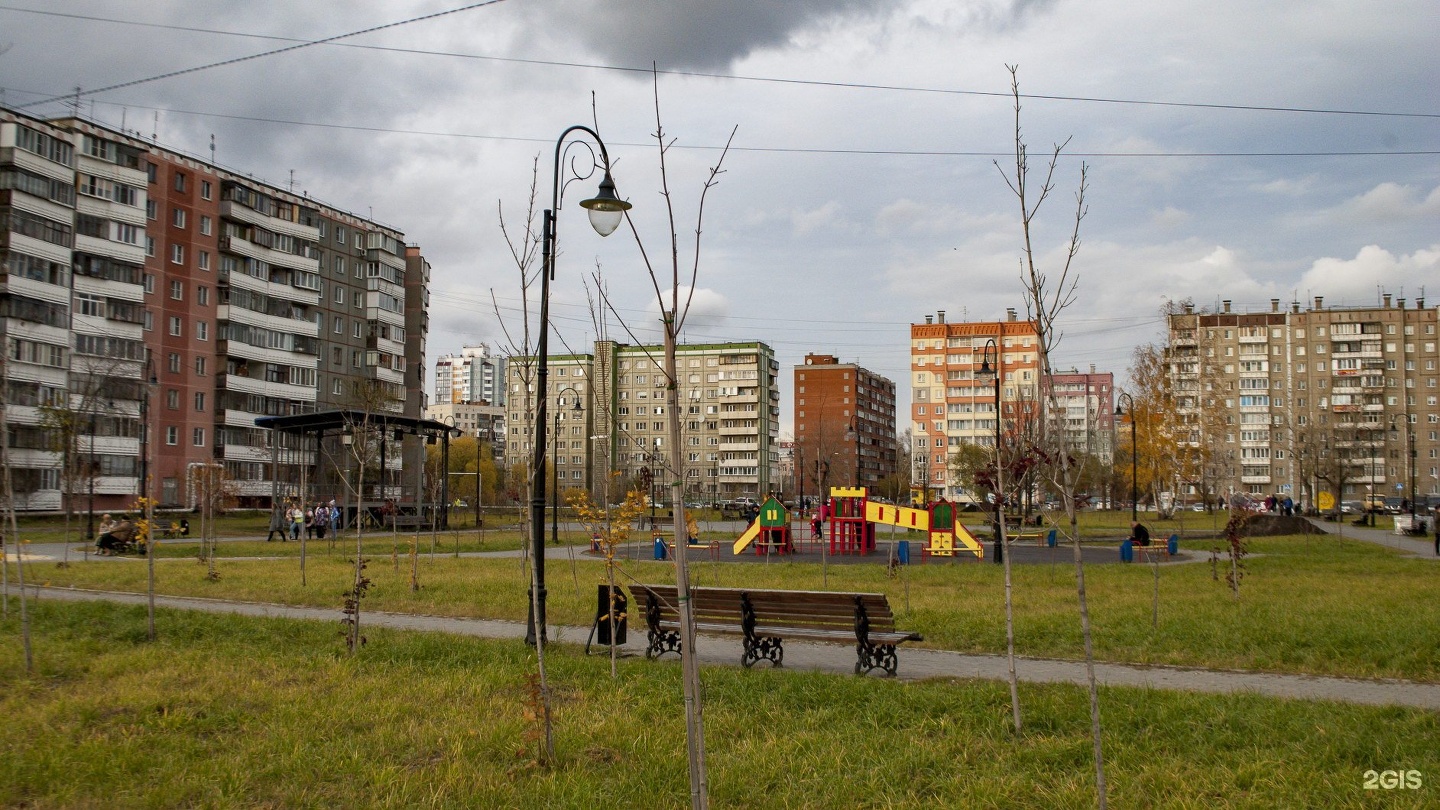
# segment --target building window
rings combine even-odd
[[[155,290],[155,277],[150,274],[143,274],[143,287],[145,292],[149,294],[153,294]]]
[[[145,251],[147,257],[155,257],[155,242],[154,237],[146,236]]]
[[[208,321],[196,321],[196,336],[199,341],[208,341]]]
[[[170,284],[170,297],[174,300],[183,300],[183,282],[178,280],[172,280]]]
[[[166,444],[171,446],[178,445],[178,428],[174,426],[166,426]]]
[[[201,271],[208,271],[210,268],[210,253],[207,251],[198,251],[197,266]]]
[[[174,188],[176,191],[183,192],[186,190],[186,174],[177,171],[174,176]]]
[[[363,308],[364,304],[362,292],[357,291],[353,293],[353,306],[356,308]]]
[[[174,389],[169,389],[166,393],[166,407],[169,409],[174,410],[179,408],[179,391]]]
[[[169,319],[169,335],[178,337],[182,335],[182,321],[180,317],[176,316],[171,316]]]
[[[181,359],[180,354],[172,352],[168,356],[168,370],[172,373],[179,373],[181,368]]]
[[[345,300],[345,288],[337,284],[334,291],[335,293],[335,303],[344,305]]]
[[[171,248],[171,255],[170,259],[173,264],[184,264],[184,245],[178,244],[173,244]]]
[[[143,327],[145,331],[153,331],[154,326],[153,323],[153,314],[149,309],[145,310],[143,319],[144,323]]]
[[[212,185],[210,181],[201,180],[201,188],[200,195],[202,199],[208,200],[212,199]]]
[[[186,222],[186,213],[184,209],[178,208],[174,208],[172,214],[172,222],[174,227],[184,229]]]
[[[352,336],[359,339],[362,335],[362,326],[360,320],[352,321]]]
[[[206,367],[207,365],[205,356],[197,356],[195,364],[195,372],[197,376],[206,376]]]
[[[199,230],[202,235],[211,235],[212,231],[212,219],[208,216],[202,215],[200,218],[200,223]]]
[[[201,427],[193,428],[192,440],[195,447],[205,447],[205,428]]]
[[[197,303],[203,306],[209,304],[209,290],[207,286],[199,285],[197,288]]]
[[[148,199],[146,205],[146,215],[148,220],[156,220],[158,216],[158,205],[157,201],[153,199]]]
[[[333,320],[332,331],[336,334],[343,334],[343,319],[339,316],[335,316]]]

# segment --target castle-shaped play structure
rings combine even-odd
[[[924,556],[951,557],[967,552],[983,560],[984,552],[978,540],[957,520],[955,504],[942,499],[922,508],[905,507],[869,501],[866,488],[831,488],[827,511],[829,517],[823,542],[829,542],[828,554],[868,554],[876,551],[875,526],[890,525],[926,533],[922,552]],[[762,504],[757,518],[735,542],[732,553],[739,555],[753,543],[757,554],[773,553],[792,554],[795,548],[788,510],[772,496]]]

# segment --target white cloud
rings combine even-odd
[[[1427,220],[1433,223],[1440,219],[1440,185],[1433,189],[1425,196],[1420,189],[1387,181],[1348,201],[1337,210],[1339,215],[1355,217],[1374,222],[1392,222],[1396,220]]]
[[[839,223],[841,207],[838,202],[832,200],[815,209],[795,211],[790,215],[795,236],[807,236],[818,229],[829,229]]]
[[[1154,227],[1165,230],[1171,230],[1184,224],[1192,218],[1190,214],[1172,206],[1166,206],[1163,210],[1155,212],[1150,221]]]
[[[1364,246],[1352,259],[1324,258],[1317,260],[1300,278],[1300,288],[1324,295],[1331,304],[1347,303],[1354,305],[1374,303],[1379,289],[1399,296],[1409,292],[1412,299],[1428,284],[1433,287],[1440,274],[1440,243],[1407,255],[1398,256],[1376,245]]]

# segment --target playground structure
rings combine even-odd
[[[904,507],[868,501],[866,488],[832,487],[825,509],[828,516],[827,537],[821,539],[829,544],[828,554],[870,554],[876,549],[875,526],[890,525],[927,533],[921,556],[952,557],[966,551],[983,560],[984,550],[980,543],[955,517],[955,505],[942,499],[922,508]],[[773,553],[788,554],[794,551],[788,510],[772,496],[761,505],[759,516],[734,543],[733,554],[739,555],[754,542],[757,554]]]

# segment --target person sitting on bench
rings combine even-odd
[[[1132,533],[1129,539],[1136,545],[1144,547],[1148,547],[1151,542],[1151,538],[1147,528],[1138,522],[1132,522]]]
[[[97,545],[100,553],[114,555],[121,553],[125,545],[130,542],[135,533],[135,526],[128,520],[122,520],[117,522],[111,521],[109,514],[102,517]]]

